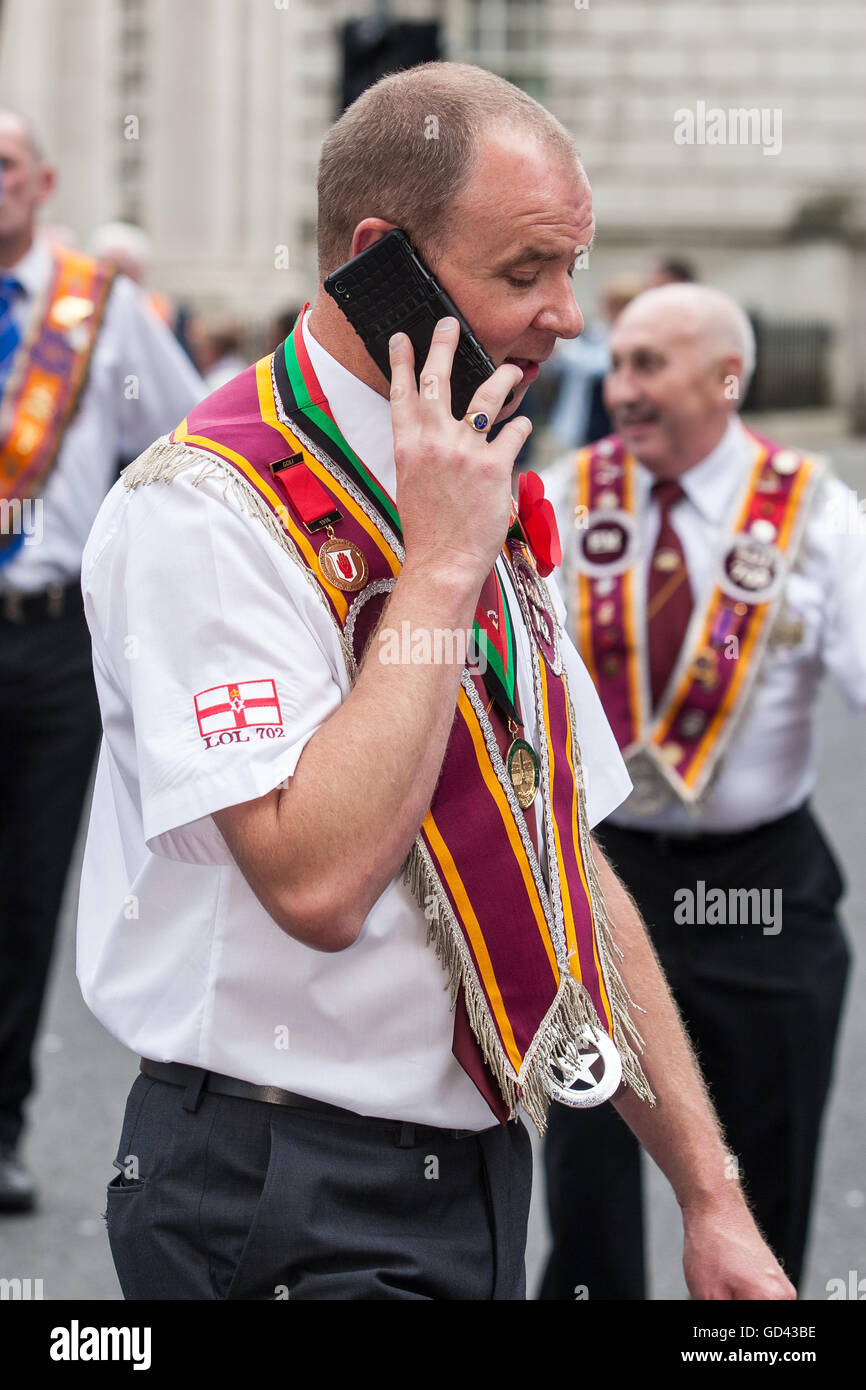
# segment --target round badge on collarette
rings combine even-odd
[[[318,554],[319,567],[323,576],[328,583],[343,591],[354,592],[363,588],[367,581],[369,573],[367,562],[360,548],[351,541],[336,537],[331,537],[324,542]]]
[[[633,515],[621,510],[614,509],[607,511],[595,511],[590,514],[586,525],[573,530],[573,557],[576,568],[581,572],[597,578],[619,575],[629,568],[633,560],[635,541],[635,525]]]
[[[734,599],[753,605],[768,602],[776,596],[783,576],[782,556],[775,547],[752,534],[741,534],[735,537],[726,550],[723,558],[719,583],[721,588]]]
[[[537,645],[548,666],[554,674],[559,675],[561,668],[561,656],[557,633],[557,622],[549,601],[534,570],[522,557],[514,560],[514,573],[526,602],[526,607],[529,623]]]

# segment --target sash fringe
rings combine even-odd
[[[547,1111],[553,1099],[553,1087],[561,1083],[554,1070],[576,1065],[579,1053],[575,1040],[584,1026],[602,1028],[593,1001],[584,987],[570,975],[563,975],[557,995],[524,1062],[520,1077],[514,1075],[494,1026],[486,1000],[469,961],[465,943],[450,906],[434,874],[428,869],[426,851],[420,836],[413,845],[403,868],[403,880],[423,911],[428,924],[427,938],[446,974],[453,1009],[462,984],[468,1017],[484,1058],[514,1119],[521,1104],[542,1136],[547,1128]],[[612,924],[605,911],[597,872],[590,852],[586,857],[599,951],[603,957],[604,973],[613,1016],[615,1042],[622,1062],[624,1080],[641,1099],[653,1105],[656,1101],[636,1054],[645,1044],[628,1011],[637,1007],[628,994],[613,958],[624,956],[612,934]],[[580,797],[582,819],[585,814]]]
[[[227,500],[231,499],[241,511],[258,519],[275,541],[297,566],[327,613],[327,604],[318,581],[301,559],[278,519],[259,495],[227,462],[199,447],[194,448],[172,443],[169,436],[162,436],[121,472],[124,484],[129,490],[159,481],[169,483],[181,473],[196,466],[198,471],[191,481],[193,486],[198,486],[208,478],[214,477],[223,479],[223,496]],[[353,656],[342,631],[339,631],[340,643],[349,680],[353,682],[357,674]]]

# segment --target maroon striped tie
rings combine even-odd
[[[650,566],[647,600],[647,632],[650,682],[653,710],[657,709],[680,652],[693,607],[693,598],[682,544],[670,520],[670,509],[687,494],[676,481],[660,480],[653,485],[652,493],[660,508],[660,527]]]

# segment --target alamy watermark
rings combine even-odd
[[[0,535],[24,535],[24,545],[39,544],[43,537],[43,499],[39,498],[12,499],[2,498],[0,502]]]
[[[704,880],[698,880],[694,889],[683,887],[674,891],[674,922],[680,925],[730,925],[739,926],[762,925],[764,935],[778,935],[782,928],[782,889],[708,888]]]
[[[44,1283],[43,1278],[19,1277],[10,1278],[0,1277],[0,1301],[39,1301],[44,1299],[43,1287]]]
[[[825,1285],[828,1301],[840,1300],[861,1301],[866,1301],[866,1278],[859,1276],[859,1272],[855,1270],[849,1270],[847,1274],[847,1280],[842,1277],[835,1277],[828,1280]]]
[[[693,108],[679,108],[674,113],[674,142],[679,145],[761,145],[763,155],[776,156],[782,151],[782,110],[778,108],[732,108],[708,107],[706,102],[698,100]]]
[[[473,629],[429,628],[412,624],[407,620],[402,620],[399,631],[392,627],[382,628],[377,635],[380,648],[379,660],[382,664],[409,665],[447,665],[468,666],[481,674],[486,672],[488,664],[486,642],[482,633],[480,642]]]

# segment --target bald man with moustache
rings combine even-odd
[[[854,497],[821,461],[757,436],[737,416],[756,360],[753,334],[743,310],[724,293],[702,286],[679,284],[651,289],[636,298],[616,322],[604,395],[617,433],[555,464],[544,478],[564,536],[562,580],[572,635],[596,685],[635,786],[630,797],[595,834],[640,909],[693,1041],[727,1137],[731,1180],[741,1180],[757,1221],[793,1284],[801,1281],[817,1152],[850,956],[835,909],[843,889],[839,868],[808,806],[816,776],[817,705],[822,674],[830,670],[855,708],[866,708],[866,549]],[[572,1300],[580,1287],[593,1299],[641,1299],[646,1297],[639,1150],[612,1106],[578,1114],[552,1108],[545,1155],[553,1246],[540,1297]]]

